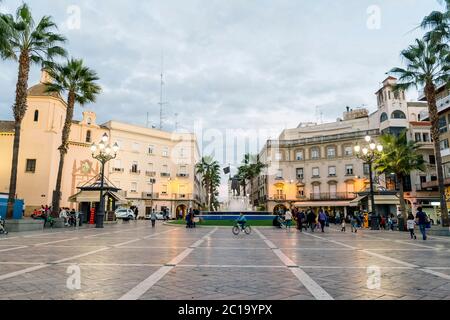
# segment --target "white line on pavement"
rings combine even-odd
[[[12,248],[5,249],[1,249],[0,252],[5,252],[17,250],[29,247],[27,246],[21,246]]]
[[[195,250],[192,248],[188,248],[180,254],[169,262],[167,265],[160,268],[150,276],[125,294],[118,300],[137,300],[149,290],[160,280],[168,273],[179,263]],[[191,247],[197,247],[211,235],[219,229],[215,228],[210,232],[202,237],[201,241],[196,241]]]
[[[79,239],[78,237],[74,237],[76,238],[72,238],[60,240],[52,241],[48,242],[40,243],[34,245],[35,247],[44,246],[48,244],[51,244],[64,242],[71,241]]]
[[[424,268],[423,269],[419,269],[422,271],[426,273],[428,273],[439,277],[447,280],[450,280],[450,275],[449,275],[436,271]]]
[[[31,272],[48,267],[50,265],[46,264],[42,264],[44,265],[39,265],[31,267],[17,271],[9,273],[2,275],[0,275],[0,281],[14,277]]]
[[[273,249],[274,254],[276,254],[281,261],[285,264],[285,266],[289,267],[291,271],[308,291],[318,300],[335,300],[329,294],[306,273],[302,270],[288,257],[279,249]],[[277,247],[273,243],[264,236],[258,229],[254,229],[257,234],[261,237],[269,247]]]

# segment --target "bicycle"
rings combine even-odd
[[[250,235],[252,231],[251,227],[249,225],[245,224],[246,225],[242,224],[236,223],[232,230],[233,234],[236,235],[236,236],[240,234],[240,232],[245,232],[245,234]]]

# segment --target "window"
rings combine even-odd
[[[297,191],[298,197],[302,198],[303,197],[305,196],[305,191],[304,186],[297,186]]]
[[[435,155],[429,155],[429,163],[433,165],[434,165],[436,164],[436,160]]]
[[[319,168],[313,168],[312,170],[312,174],[313,178],[321,177],[320,176],[320,172]]]
[[[133,143],[132,147],[132,151],[135,152],[139,152],[140,145],[138,144],[140,143]]]
[[[35,173],[36,169],[36,159],[27,159],[26,162],[26,172],[29,173]]]
[[[406,119],[406,114],[399,110],[397,110],[393,112],[391,118],[394,119]]]
[[[303,151],[297,151],[296,154],[296,159],[297,161],[301,161],[305,158],[304,157]]]
[[[330,166],[328,169],[328,175],[331,177],[335,177],[336,175],[336,167],[334,166]]]
[[[447,121],[445,116],[439,118],[439,132],[442,133],[446,133],[448,131],[447,126]]]
[[[313,190],[314,200],[318,200],[320,197],[320,185],[313,185]]]
[[[415,141],[418,142],[422,142],[422,134],[420,133],[415,133]]]
[[[187,166],[183,165],[181,166],[180,167],[180,174],[187,174]]]
[[[320,155],[319,150],[318,148],[315,148],[311,149],[311,159],[315,160],[319,159]]]
[[[138,173],[138,162],[134,161],[132,164],[132,167],[131,172],[134,173]]]
[[[133,193],[137,193],[137,182],[132,182],[131,184],[131,188],[130,192]]]
[[[329,187],[330,199],[336,199],[337,197],[337,185],[335,184],[330,184]]]
[[[278,169],[276,174],[276,178],[278,179],[282,179],[283,177],[283,171],[282,169]]]
[[[445,165],[444,163],[444,172],[445,178],[448,178],[446,179],[450,178],[450,163],[446,163]]]
[[[121,160],[117,159],[115,159],[114,162],[114,167],[113,171],[120,171],[122,167],[121,164]]]
[[[86,135],[86,143],[90,143],[91,141],[91,131],[89,130],[87,130]]]
[[[387,113],[382,113],[381,118],[380,116],[380,121],[381,123],[386,121],[388,120],[388,116]]]
[[[162,173],[166,173],[167,174],[169,170],[168,169],[168,165],[163,165],[162,168]]]
[[[156,148],[152,145],[150,145],[148,149],[148,153],[149,155],[153,155],[154,153],[154,149]]]
[[[304,179],[304,169],[302,168],[297,168],[296,171],[297,179],[302,180]]]
[[[346,165],[346,175],[352,175],[354,174],[353,169],[353,165]]]
[[[423,140],[421,141],[426,142],[430,142],[430,137],[429,133],[423,133]]]
[[[345,156],[350,157],[348,156],[353,156],[353,147],[351,146],[347,146],[344,148],[344,152]]]
[[[336,156],[336,148],[334,147],[328,147],[327,150],[327,157],[330,158],[335,158]]]
[[[448,139],[446,139],[441,141],[440,142],[440,149],[442,150],[449,149],[449,143]]]
[[[180,148],[179,152],[179,156],[180,158],[184,158],[186,156],[185,149],[184,148]]]
[[[161,186],[161,192],[163,195],[167,195],[168,191],[168,186],[164,184],[164,185]]]
[[[351,193],[350,194],[355,192],[355,184],[352,182],[346,184],[347,189],[347,193]]]
[[[431,181],[437,181],[437,179],[438,181],[437,176],[431,176]]]
[[[169,155],[169,148],[167,147],[163,147],[162,156],[164,157],[168,157]]]
[[[38,122],[39,120],[39,111],[37,110],[35,110],[34,115],[34,122]]]
[[[363,172],[365,176],[369,176],[370,174],[370,165],[368,164],[364,164],[363,167]]]
[[[153,172],[154,168],[154,164],[152,163],[148,163],[148,168],[149,172]]]
[[[391,93],[392,92],[388,91],[388,98],[391,99]]]
[[[275,155],[275,160],[277,161],[281,161],[282,159],[282,154],[279,152],[278,151]]]

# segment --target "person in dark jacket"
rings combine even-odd
[[[316,216],[311,207],[308,211],[307,216],[307,220],[309,227],[310,227],[312,232],[314,232],[316,225]]]

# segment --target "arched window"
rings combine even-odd
[[[92,119],[89,117],[87,120],[87,124],[90,125],[92,124]]]
[[[399,110],[397,110],[393,112],[391,118],[394,119],[406,119],[406,114]]]
[[[37,110],[35,110],[34,115],[34,122],[38,122],[39,118],[39,111]]]
[[[90,143],[91,141],[91,131],[89,130],[87,130],[86,137],[86,143]]]
[[[380,118],[380,122],[383,122],[388,120],[388,115],[386,113],[382,113],[381,117]]]

